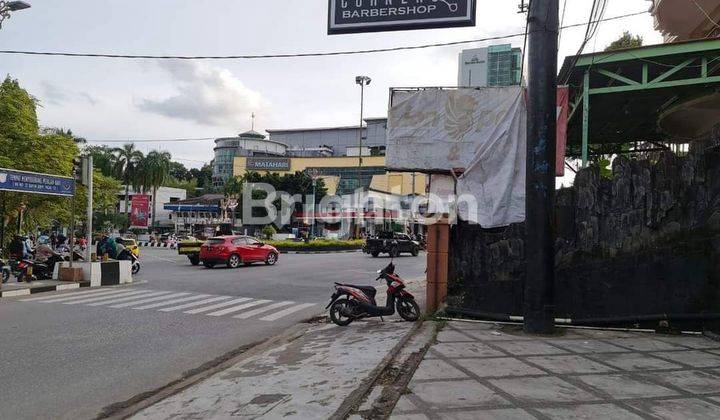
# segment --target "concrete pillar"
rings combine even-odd
[[[426,300],[426,313],[430,314],[435,312],[445,300],[447,295],[448,270],[449,226],[447,218],[443,218],[438,223],[428,226],[427,243],[427,277]]]

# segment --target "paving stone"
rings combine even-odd
[[[567,353],[567,351],[555,347],[540,341],[505,341],[493,343],[494,346],[500,348],[513,356],[530,355],[537,355],[560,354]]]
[[[678,371],[670,374],[664,373],[649,374],[644,376],[672,385],[685,391],[692,394],[720,394],[720,377],[704,371]]]
[[[567,382],[555,377],[548,376],[539,378],[526,378],[494,379],[489,382],[516,398],[527,403],[581,402],[586,402],[598,400],[598,398]]]
[[[685,399],[674,399],[647,401],[639,401],[630,403],[633,407],[662,419],[675,420],[679,419],[686,420],[701,420],[716,419],[720,418],[720,407],[708,402],[692,398]]]
[[[535,420],[536,418],[525,411],[521,409],[495,409],[493,410],[458,411],[438,413],[440,419],[457,420]]]
[[[492,330],[498,329],[498,325],[493,323],[479,322],[450,321],[447,325],[455,329],[463,331],[469,330],[469,331]]]
[[[649,338],[634,338],[616,339],[612,341],[612,344],[638,351],[659,351],[682,350],[685,348],[662,341],[647,337]]]
[[[684,335],[679,336],[658,336],[657,339],[661,341],[667,342],[672,344],[695,349],[715,349],[720,351],[720,342],[704,337],[699,337]]]
[[[585,339],[583,340],[552,340],[551,343],[555,345],[577,353],[602,353],[625,352],[629,352],[629,350],[601,341],[593,339]]]
[[[522,335],[521,333],[511,333],[497,329],[490,330],[479,330],[475,331],[471,330],[466,330],[465,333],[474,337],[482,341],[509,341],[507,340],[516,341],[525,341],[534,340],[534,337]]]
[[[390,416],[390,419],[397,420],[427,420],[429,419],[426,415],[422,414],[400,414],[396,415],[394,414]]]
[[[595,362],[581,356],[571,355],[560,355],[558,356],[541,356],[526,358],[527,361],[540,366],[545,369],[557,374],[570,374],[575,373],[579,374],[586,373],[602,373],[616,370],[603,364]]]
[[[440,359],[427,359],[422,361],[414,375],[413,380],[444,379],[469,378],[466,374],[444,361]]]
[[[507,401],[490,389],[473,380],[460,380],[458,381],[426,382],[412,382],[409,387],[412,393],[434,409],[451,408],[475,407],[485,405],[492,405],[494,406],[508,404]]]
[[[685,350],[687,351],[671,352],[653,353],[653,355],[695,367],[702,367],[706,368],[711,367],[720,367],[720,355],[709,354],[698,350]]]
[[[446,328],[438,333],[437,340],[439,342],[470,342],[477,340],[462,333],[451,329]]]
[[[392,413],[401,413],[406,412],[417,411],[418,409],[411,401],[406,395],[402,395],[399,399],[394,408]]]
[[[489,359],[457,359],[457,363],[469,370],[479,377],[505,377],[514,376],[537,375],[545,375],[543,371],[514,358],[491,358]]]
[[[486,357],[495,356],[505,356],[505,354],[484,344],[480,343],[462,342],[464,343],[440,343],[432,347],[430,351],[439,353],[444,356],[450,358]]]
[[[629,331],[617,331],[597,329],[574,329],[577,333],[590,338],[601,339],[633,338],[637,338],[639,336],[650,336],[645,334]]]
[[[681,366],[662,359],[656,358],[646,354],[636,353],[614,353],[612,354],[597,354],[593,355],[593,358],[624,370],[635,371],[671,369],[681,368]]]
[[[578,379],[592,387],[605,393],[616,399],[630,399],[654,397],[676,396],[676,392],[667,388],[660,386],[640,377],[623,374],[618,375],[595,375],[579,376]]]
[[[625,409],[613,404],[585,404],[566,407],[538,409],[538,410],[553,420],[592,420],[601,419],[624,420],[643,420],[641,417]]]

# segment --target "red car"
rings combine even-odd
[[[242,264],[249,265],[254,262],[264,262],[268,265],[273,265],[278,261],[279,253],[275,247],[263,243],[251,237],[245,236],[221,236],[208,239],[201,247],[200,252],[200,260],[206,268],[212,268],[218,264],[225,264],[230,268],[237,268]]]

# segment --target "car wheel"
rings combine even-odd
[[[373,251],[372,253],[371,251],[371,255],[373,258],[377,258],[379,256],[379,252],[377,251]]]
[[[197,255],[193,256],[188,256],[188,258],[192,265],[195,266],[199,265],[200,261],[199,256],[195,256]]]
[[[214,263],[206,262],[203,263],[203,264],[205,268],[212,269],[215,265]]]
[[[229,268],[237,268],[240,266],[241,262],[240,257],[236,254],[234,254],[230,256],[228,260],[227,265]]]
[[[278,257],[277,253],[273,252],[269,252],[267,256],[265,261],[266,265],[273,265],[277,262],[278,258]]]
[[[411,255],[415,257],[417,257],[419,254],[419,249],[417,247],[413,247],[411,250]]]

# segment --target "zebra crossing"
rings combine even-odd
[[[166,313],[180,313],[188,315],[193,315],[213,317],[227,317],[244,320],[255,319],[266,322],[273,322],[320,305],[315,303],[300,303],[292,301],[282,301],[278,302],[267,299],[222,295],[143,289],[125,289],[101,289],[47,296],[19,299],[20,302],[40,303],[66,305],[78,305],[142,311],[149,310]]]

